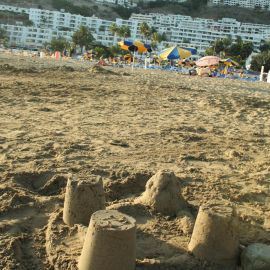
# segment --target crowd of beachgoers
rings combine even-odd
[[[213,65],[200,67],[196,66],[196,62],[188,59],[162,60],[156,55],[137,55],[134,59],[132,54],[119,55],[107,57],[99,56],[92,51],[79,54],[74,54],[71,56],[65,52],[32,51],[13,49],[0,49],[0,52],[4,53],[29,57],[35,57],[58,60],[74,60],[86,62],[102,66],[107,66],[119,68],[125,68],[129,67],[136,68],[140,68],[156,70],[161,70],[177,72],[184,75],[207,77],[236,79],[255,82],[260,80],[260,73],[245,69],[238,65],[230,64],[228,65],[223,62]]]

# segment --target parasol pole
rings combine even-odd
[[[136,52],[134,49],[133,59],[132,68],[132,73],[134,70],[135,58]]]

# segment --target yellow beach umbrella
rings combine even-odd
[[[133,41],[125,40],[118,43],[121,49],[135,52],[144,53],[150,52],[152,51],[151,46],[140,41]]]
[[[182,59],[190,57],[192,54],[196,54],[196,49],[190,48],[182,48],[174,46],[169,48],[168,48],[160,52],[159,57],[160,58],[163,60],[167,60]]]

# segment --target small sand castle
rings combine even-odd
[[[226,267],[221,269],[235,269],[237,259],[239,252],[239,228],[238,219],[233,208],[228,206],[210,205],[204,205],[199,208],[199,210],[192,235],[188,248],[197,258],[203,259],[215,263],[224,267]]]
[[[161,170],[151,177],[146,184],[146,189],[144,193],[140,197],[135,200],[136,203],[140,203],[151,207],[155,211],[161,213],[165,215],[173,216],[177,214],[181,210],[186,207],[186,203],[184,199],[180,193],[180,188],[177,179],[175,175],[172,171]]]
[[[103,183],[101,177],[94,176],[86,179],[72,177],[68,179],[66,190],[63,215],[63,220],[67,225],[72,226],[75,224],[82,224],[88,226],[91,216],[95,212],[99,210],[105,209],[105,196],[103,187]]]
[[[64,222],[70,226],[77,224],[82,224],[88,226],[81,253],[78,263],[78,270],[134,270],[136,262],[136,220],[128,215],[124,214],[117,210],[109,209],[105,210],[105,198],[101,177],[94,176],[89,179],[83,179],[69,178],[67,185],[63,218]],[[196,258],[208,261],[217,265],[223,270],[231,270],[236,269],[237,260],[239,255],[239,222],[234,210],[231,206],[211,203],[200,207],[192,234],[188,249]],[[135,205],[145,206],[149,207],[154,211],[166,215],[174,216],[186,209],[187,204],[181,194],[178,179],[172,171],[162,170],[151,177],[146,184],[145,192],[135,200]]]
[[[87,232],[78,266],[79,270],[134,270],[136,257],[135,252],[136,246],[135,242],[136,236],[136,222],[133,218],[121,213],[116,210],[101,210],[93,213]]]

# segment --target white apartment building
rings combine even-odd
[[[0,5],[0,11],[7,11],[19,13],[24,13],[29,14],[29,9],[27,8],[22,8],[14,6],[6,5]]]
[[[86,17],[79,15],[72,14],[64,12],[54,11],[35,9],[31,8],[29,14],[29,19],[33,22],[36,27],[43,28],[58,30],[75,32],[81,25],[86,26],[91,29],[92,33],[96,40],[106,46],[112,46],[114,41],[113,36],[109,30],[110,25],[114,22],[108,20],[104,20],[94,16],[90,17]]]
[[[104,20],[94,16],[88,17],[57,11],[51,11],[31,8],[23,12],[29,14],[29,18],[33,23],[33,27],[28,27],[20,25],[0,25],[8,31],[10,39],[10,44],[16,44],[19,46],[35,48],[41,48],[45,42],[49,42],[54,37],[60,36],[65,38],[70,41],[74,32],[82,25],[89,27],[97,41],[106,46],[116,45],[119,40],[118,36],[113,36],[109,29],[111,24],[115,23],[120,26],[125,25],[129,26],[131,31],[131,39],[143,40],[139,30],[141,22],[146,22],[151,26],[161,33],[165,33],[167,37],[167,41],[159,44],[158,50],[170,45],[176,45],[184,47],[195,47],[202,54],[212,41],[229,36],[234,40],[239,36],[245,41],[253,42],[255,48],[259,48],[262,40],[270,38],[270,25],[262,25],[258,24],[242,23],[230,18],[225,18],[217,21],[209,19],[195,18],[179,15],[166,15],[157,13],[143,14],[132,14],[129,20],[125,20],[118,18],[116,21]],[[10,6],[6,6],[5,10],[9,10]],[[19,8],[17,12],[22,12]]]
[[[72,38],[73,32],[69,31],[62,31],[50,29],[41,28],[37,27],[29,27],[18,25],[6,25],[0,24],[0,27],[6,30],[9,35],[9,42],[11,46],[22,47],[24,47],[32,49],[42,48],[46,42],[48,42],[53,38],[62,37],[70,41],[72,40]]]
[[[151,13],[147,15],[137,14],[132,14],[130,20],[138,20],[141,22],[145,21],[151,26],[157,29],[161,33],[165,33],[169,42],[163,42],[163,46],[174,44],[186,47],[196,47],[200,53],[204,52],[211,42],[217,39],[221,39],[229,35],[234,41],[239,35],[243,41],[248,41],[253,42],[255,48],[259,48],[262,40],[270,37],[270,25],[266,25],[243,23],[231,18],[225,18],[217,21],[209,19],[196,18],[192,18],[188,16],[176,15],[167,15],[156,13]]]
[[[270,10],[270,1],[268,0],[209,0],[209,4],[212,5],[220,5],[237,6],[247,8],[252,8],[250,9],[258,8]]]

